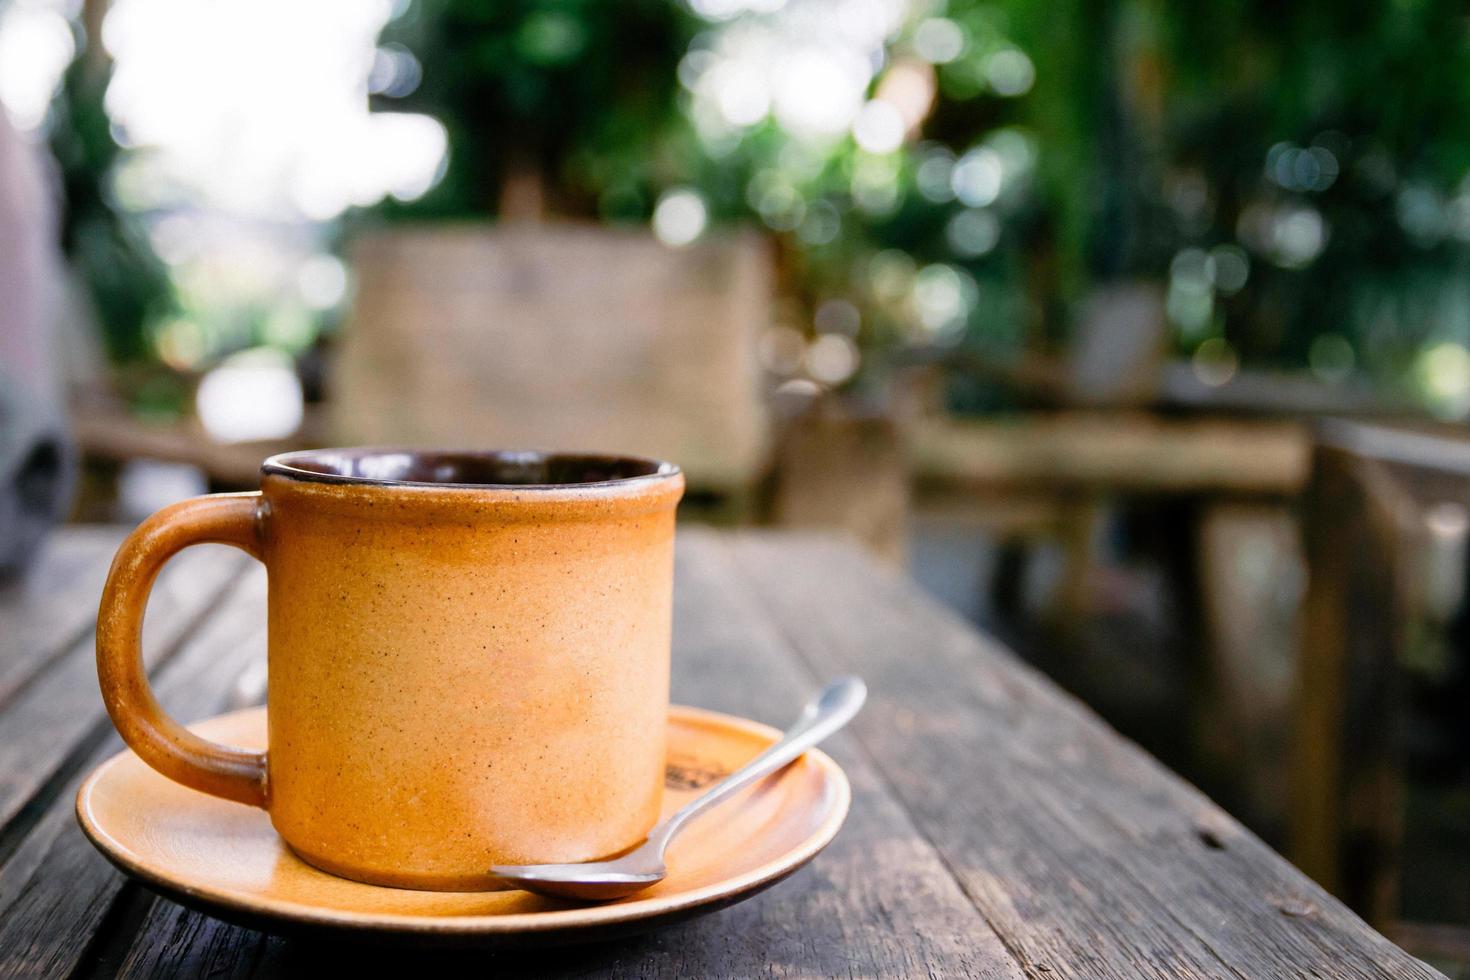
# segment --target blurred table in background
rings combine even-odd
[[[321,439],[312,433],[319,427],[309,423],[293,438],[264,442],[224,443],[214,440],[195,418],[156,423],[140,420],[120,408],[108,410],[74,406],[71,412],[70,427],[80,451],[89,461],[116,464],[138,459],[187,464],[199,468],[208,484],[221,489],[253,489],[258,487],[261,462],[270,455],[317,445]]]
[[[746,903],[652,934],[594,946],[514,953],[438,954],[350,945],[316,936],[278,937],[220,922],[160,898],[121,876],[83,838],[72,811],[77,785],[90,768],[120,748],[97,694],[92,646],[97,596],[120,529],[70,529],[53,537],[29,578],[0,592],[0,975],[33,977],[202,975],[259,976],[351,970],[425,973],[499,971],[540,976],[747,977],[777,972],[792,976],[1191,977],[1294,976],[1439,977],[1367,926],[1212,803],[1009,653],[845,542],[777,533],[682,531],[678,545],[674,634],[674,699],[783,724],[820,681],[849,671],[865,676],[873,693],[867,708],[830,747],[853,781],[854,799],[848,823],[831,847],[795,876]],[[259,699],[265,636],[265,574],[244,555],[218,545],[188,549],[163,572],[150,606],[144,655],[156,690],[169,712],[192,721]]]
[[[929,410],[908,423],[915,513],[986,550],[988,566],[972,600],[955,602],[1020,643],[1026,656],[1117,724],[1202,782],[1257,830],[1279,840],[1289,768],[1280,747],[1290,731],[1290,691],[1302,577],[1297,508],[1311,468],[1312,423],[1267,415],[1118,405],[1037,409],[985,418],[958,418]]]

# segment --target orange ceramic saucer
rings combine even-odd
[[[77,814],[87,836],[118,867],[171,899],[218,917],[268,931],[322,930],[452,944],[519,945],[586,941],[641,931],[737,902],[784,878],[814,857],[838,833],[850,803],[850,789],[842,769],[826,754],[813,749],[797,762],[696,821],[675,840],[668,855],[669,877],[644,892],[604,905],[581,905],[513,890],[468,893],[413,891],[369,885],[332,876],[303,863],[278,839],[264,811],[202,794],[166,780],[127,750],[104,763],[80,786]],[[775,741],[780,733],[759,723],[687,707],[673,707],[670,716],[665,816]],[[266,717],[264,708],[226,714],[192,727],[203,736],[222,743],[251,747],[265,746]]]

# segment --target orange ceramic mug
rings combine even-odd
[[[138,527],[119,549],[103,594],[97,630],[98,672],[107,709],[124,739],[153,768],[188,787],[266,809],[280,836],[305,860],[329,872],[378,884],[435,889],[490,888],[492,864],[589,860],[615,853],[643,839],[660,812],[668,699],[674,516],[684,479],[672,464],[630,457],[357,449],[288,453],[264,462],[261,492],[200,497],[165,508]],[[230,543],[264,562],[269,579],[269,751],[257,752],[204,741],[164,715],[148,687],[138,644],[149,589],[163,562],[189,544]]]

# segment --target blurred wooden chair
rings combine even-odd
[[[1303,531],[1309,570],[1294,698],[1294,748],[1289,855],[1302,869],[1361,912],[1373,924],[1422,956],[1447,955],[1470,960],[1470,928],[1406,922],[1403,898],[1408,766],[1415,687],[1466,672],[1464,641],[1467,541],[1470,537],[1470,440],[1460,428],[1388,426],[1332,421],[1321,425],[1314,450],[1311,480],[1302,501]],[[1432,861],[1437,873],[1464,884],[1468,859],[1458,874]],[[1462,744],[1451,767],[1464,773]],[[1451,712],[1463,720],[1463,702]]]
[[[645,230],[621,230],[567,223],[508,222],[497,225],[394,226],[361,234],[351,249],[355,296],[329,391],[330,429],[334,442],[588,449],[655,456],[676,461],[685,469],[692,496],[713,495],[738,517],[748,512],[755,489],[770,464],[770,425],[756,349],[759,332],[769,324],[773,285],[772,261],[765,240],[754,234],[714,236],[683,249],[667,248]]]

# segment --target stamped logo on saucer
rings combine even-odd
[[[665,784],[667,789],[689,791],[702,789],[721,780],[729,774],[729,770],[718,765],[687,757],[671,757],[666,761]]]

